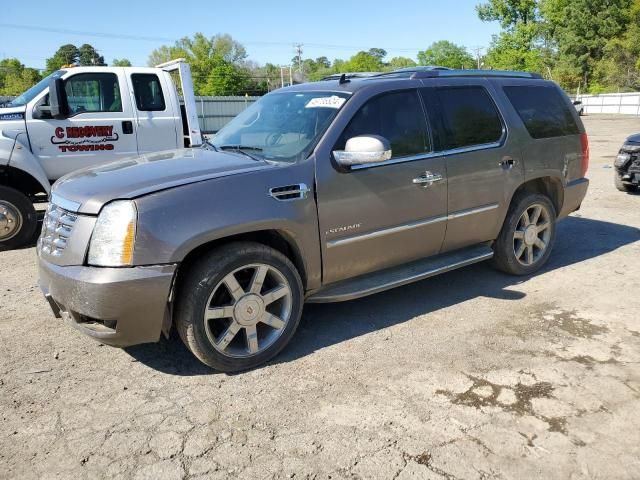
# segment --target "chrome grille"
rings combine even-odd
[[[40,239],[40,250],[44,253],[54,256],[61,256],[67,245],[68,240],[71,234],[75,223],[77,219],[77,215],[61,208],[52,203],[50,203],[47,209],[43,220],[42,233]]]

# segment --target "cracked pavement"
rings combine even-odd
[[[640,289],[640,196],[615,191],[610,166],[625,136],[640,130],[639,118],[594,115],[584,118],[591,140],[590,189],[582,209],[560,224],[555,249],[545,270],[531,277],[516,278],[500,274],[481,264],[371,297],[341,304],[306,305],[299,331],[288,348],[269,365],[238,375],[213,373],[190,356],[175,334],[173,340],[121,350],[99,345],[52,316],[38,289],[34,248],[0,253],[0,421],[0,478],[132,478],[136,479],[227,478],[410,479],[637,478],[640,466],[640,322],[637,293]]]

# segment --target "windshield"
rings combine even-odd
[[[17,107],[26,105],[28,103],[39,94],[46,88],[48,88],[49,80],[53,78],[59,78],[66,72],[62,70],[58,71],[54,72],[40,81],[25,92],[10,102],[5,106],[10,107]]]
[[[306,158],[348,97],[348,94],[331,92],[284,92],[268,94],[245,110],[218,132],[211,142],[216,148],[246,150],[250,155],[269,160],[293,162]]]

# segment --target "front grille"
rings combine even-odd
[[[77,215],[61,208],[50,202],[44,217],[40,242],[40,248],[42,252],[54,256],[61,256],[66,246],[74,225],[77,219]]]

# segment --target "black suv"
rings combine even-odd
[[[625,141],[619,152],[614,164],[615,171],[614,176],[615,185],[618,190],[628,192],[634,192],[638,190],[640,183],[640,134],[635,134],[628,137]]]

